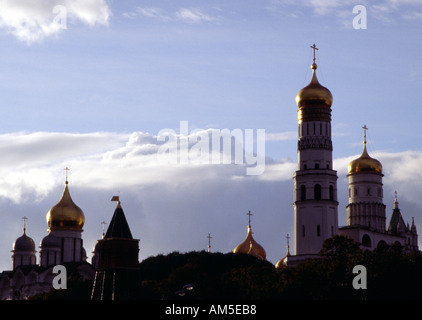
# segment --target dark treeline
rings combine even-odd
[[[357,243],[345,237],[337,236],[326,240],[320,254],[321,258],[309,260],[296,266],[277,269],[270,262],[259,260],[253,256],[244,254],[196,252],[181,253],[177,252],[147,258],[140,263],[140,271],[141,280],[137,296],[141,299],[165,300],[216,299],[230,299],[239,300],[260,299],[264,300],[281,299],[301,300],[350,299],[364,300],[383,299],[422,299],[422,252],[404,253],[400,245],[387,246],[371,251],[362,251]],[[77,279],[69,279],[67,290],[51,290],[49,293],[35,297],[39,299],[89,299],[92,281],[81,282]],[[367,271],[367,289],[354,289],[352,283],[356,275],[352,271],[355,265],[363,265]]]

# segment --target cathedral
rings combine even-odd
[[[35,241],[26,234],[25,216],[24,221],[23,235],[18,238],[14,243],[12,253],[12,270],[3,271],[0,275],[0,299],[22,300],[38,294],[46,292],[51,289],[53,280],[56,275],[52,269],[58,264],[66,266],[68,276],[77,275],[83,279],[92,279],[95,274],[95,270],[92,265],[86,262],[87,257],[83,244],[82,235],[85,218],[83,211],[74,203],[70,195],[67,178],[66,178],[64,191],[59,202],[48,211],[46,217],[48,228],[48,235],[43,238],[40,244],[39,258],[40,260],[38,264],[36,262],[36,254]]]
[[[298,110],[298,169],[294,174],[294,255],[289,254],[289,244],[286,256],[277,262],[277,267],[285,265],[292,266],[306,259],[317,257],[325,240],[336,235],[346,236],[361,244],[361,248],[372,250],[380,246],[397,243],[403,246],[406,251],[418,250],[418,236],[413,217],[411,226],[405,222],[399,208],[396,191],[393,211],[387,228],[385,207],[383,200],[383,167],[379,161],[369,156],[367,149],[366,133],[367,127],[363,126],[364,132],[363,151],[360,157],[350,162],[348,169],[348,198],[349,202],[346,208],[347,220],[347,226],[338,227],[337,173],[333,168],[332,154],[333,148],[331,137],[331,108],[333,101],[333,97],[330,91],[319,83],[316,74],[315,52],[317,48],[313,44],[314,60],[311,66],[312,72],[312,78],[309,84],[298,92],[296,99]]]

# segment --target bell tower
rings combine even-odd
[[[332,153],[333,149],[331,137],[331,107],[333,100],[331,92],[319,83],[316,74],[317,66],[315,62],[315,53],[318,48],[314,45],[310,47],[314,50],[314,58],[311,67],[313,73],[311,81],[306,87],[300,90],[296,98],[298,109],[298,169],[294,175],[294,229],[295,233],[294,242],[295,255],[316,254],[320,251],[324,240],[338,234],[337,172],[333,168]]]

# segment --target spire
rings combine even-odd
[[[397,195],[397,191],[395,191],[395,196],[394,205],[394,209],[398,209],[398,204]]]
[[[289,256],[290,256],[289,247],[289,241],[290,237],[288,233],[286,236],[287,244],[287,252],[286,257]]]
[[[211,251],[211,240],[212,238],[209,233],[207,237],[208,239],[208,253],[212,252]]]
[[[317,45],[313,44],[314,45],[309,47],[313,49],[313,65],[310,67],[314,70],[316,70],[317,66],[315,62],[316,61],[316,57],[315,56],[316,50],[320,50],[315,46]]]
[[[248,213],[245,213],[249,216],[248,225],[250,228],[251,226],[251,216],[253,215],[249,209]]]
[[[113,196],[111,201],[117,201],[117,206],[104,238],[118,238],[133,239],[129,226],[126,219],[118,196]]]
[[[64,170],[66,172],[65,175],[65,183],[67,186],[68,182],[68,175],[70,170],[67,166]]]
[[[367,141],[366,136],[367,138],[366,134],[366,130],[367,132],[368,128],[365,124],[362,128],[364,129],[364,145],[366,145]]]
[[[403,232],[407,232],[408,230],[405,223],[402,215],[398,206],[397,193],[397,191],[395,191],[395,196],[393,212],[391,217],[387,231],[394,234],[399,234]]]
[[[26,220],[29,219],[25,216],[23,217],[22,218],[24,225],[23,230],[23,234],[26,235]]]
[[[101,222],[102,226],[102,239],[104,239],[105,235],[105,225],[108,224],[104,221]]]

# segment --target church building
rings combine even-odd
[[[383,186],[382,182],[383,172],[382,164],[377,160],[370,157],[367,151],[366,131],[368,127],[364,126],[365,134],[363,151],[361,156],[351,162],[348,168],[349,195],[349,203],[346,208],[347,220],[347,226],[338,227],[337,173],[333,168],[332,154],[333,148],[331,137],[331,108],[333,101],[333,97],[330,91],[319,83],[316,74],[317,66],[315,62],[315,53],[318,48],[314,45],[310,47],[314,50],[313,64],[310,66],[313,72],[311,82],[297,93],[296,101],[298,109],[298,169],[294,174],[294,254],[291,255],[288,247],[286,256],[276,263],[278,268],[284,265],[293,266],[309,258],[316,258],[325,240],[336,235],[347,236],[361,244],[361,248],[372,250],[381,245],[401,244],[407,251],[418,250],[418,237],[416,227],[412,217],[412,225],[406,224],[398,206],[397,193],[395,198],[393,212],[387,229],[385,207],[383,200]]]
[[[58,203],[49,210],[46,216],[49,234],[42,239],[39,249],[39,264],[36,263],[36,250],[34,240],[26,234],[26,217],[23,218],[24,222],[23,235],[16,240],[13,246],[12,255],[12,270],[4,271],[0,274],[0,300],[19,300],[26,299],[37,294],[44,293],[51,289],[53,279],[57,275],[53,273],[53,267],[59,264],[66,267],[68,275],[75,273],[79,275],[83,279],[93,279],[95,271],[92,265],[86,262],[86,252],[83,246],[82,234],[85,221],[85,217],[83,212],[73,201],[70,195],[67,178],[66,178],[65,187],[61,198]]]

